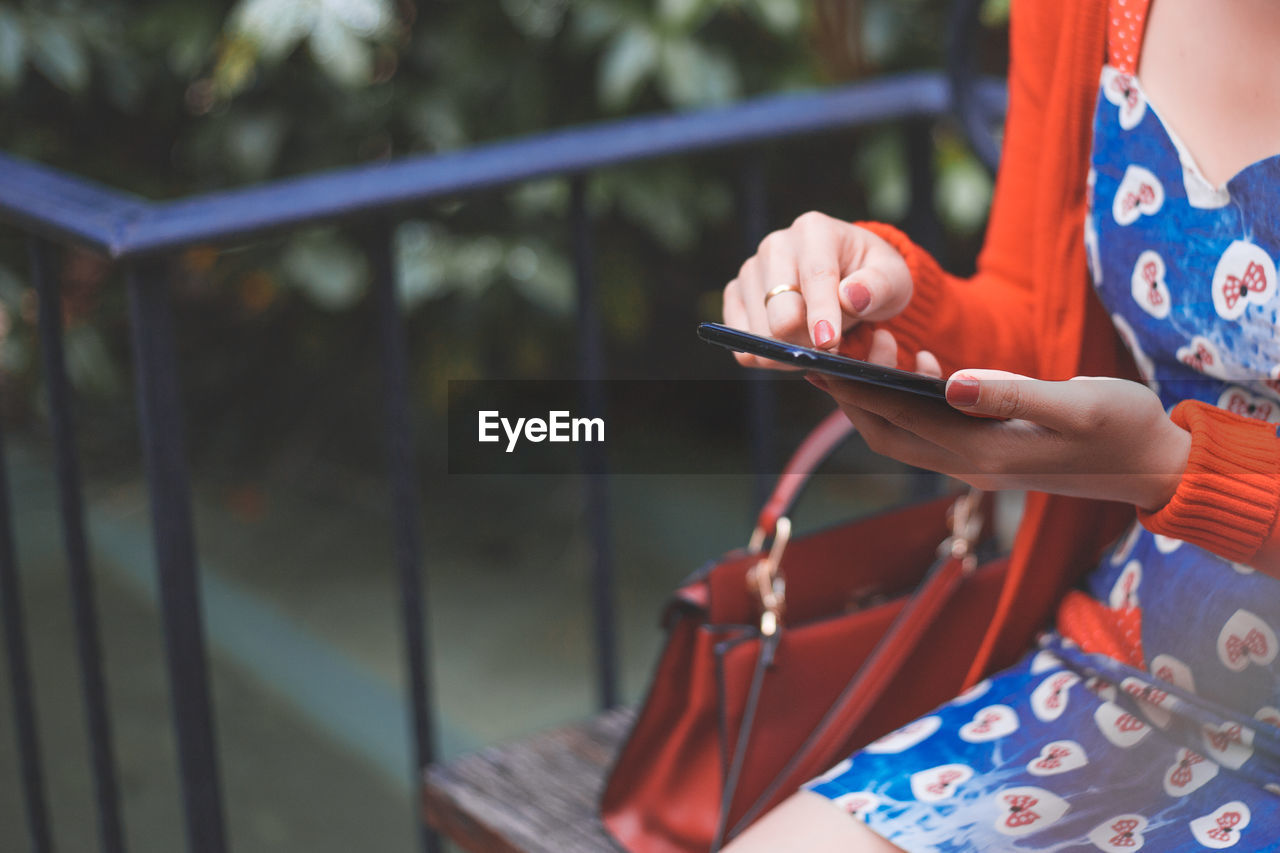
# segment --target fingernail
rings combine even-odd
[[[815,345],[819,348],[825,348],[834,338],[834,332],[830,323],[826,320],[821,320],[814,325],[813,335]]]
[[[842,286],[844,295],[846,300],[856,313],[861,313],[866,310],[870,303],[871,299],[871,295],[868,289],[860,283],[856,282],[847,282]]]
[[[978,380],[970,378],[960,378],[949,381],[946,390],[946,399],[952,406],[968,407],[976,404],[979,397],[980,385]]]

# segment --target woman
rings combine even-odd
[[[744,329],[950,377],[947,413],[887,391],[815,376],[878,452],[982,486],[1032,490],[1013,556],[1013,579],[968,679],[973,687],[937,711],[869,746],[812,782],[729,845],[728,851],[1136,850],[1280,849],[1280,438],[1280,345],[1276,264],[1280,243],[1280,7],[1270,0],[1080,0],[1070,3],[1018,0],[1013,4],[1009,115],[991,222],[976,276],[956,280],[896,230],[879,224],[848,225],[812,212],[766,239],[724,291],[725,322]],[[1058,599],[1057,625],[1029,652],[1042,614]],[[1084,568],[1082,589],[1067,590],[1075,568]],[[1109,553],[1100,551],[1128,523],[1129,531]]]

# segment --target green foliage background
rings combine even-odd
[[[445,150],[627,114],[702,108],[746,97],[941,64],[947,5],[943,0],[289,0],[31,0],[0,3],[0,148],[149,197],[164,198],[387,158]],[[376,398],[331,400],[334,383],[373,380],[365,294],[369,270],[352,231],[326,227],[232,249],[198,248],[182,256],[176,288],[197,452],[238,459],[258,454],[265,423],[295,438],[306,422],[343,423]],[[450,377],[571,375],[573,286],[567,255],[567,185],[556,179],[412,212],[396,229],[397,256],[413,328],[415,379],[420,399],[438,409]],[[661,342],[686,339],[691,320],[718,312],[718,292],[745,255],[737,208],[735,156],[689,158],[601,173],[589,185],[613,374],[662,375]],[[838,215],[901,219],[907,208],[902,129],[886,128],[873,133],[789,144],[768,152],[773,228],[814,206]],[[125,319],[118,274],[100,258],[73,250],[62,264],[70,366],[82,398],[113,400],[127,390]],[[30,410],[40,380],[32,355],[34,307],[20,239],[8,233],[0,244],[0,360],[20,412]],[[989,181],[956,137],[937,130],[938,202],[954,255],[968,257],[986,209]],[[983,10],[990,23],[1002,23],[1007,4],[994,0]]]

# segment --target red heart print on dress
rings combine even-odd
[[[1061,668],[1063,665],[1061,658],[1051,650],[1047,649],[1042,649],[1036,653],[1032,659],[1029,669],[1029,675],[1037,675],[1055,669]]]
[[[967,742],[974,743],[992,741],[1016,731],[1019,727],[1019,722],[1015,711],[1007,705],[992,705],[979,710],[971,721],[960,728],[958,737]]]
[[[947,764],[920,771],[911,775],[910,786],[913,794],[919,802],[936,802],[951,797],[959,786],[973,777],[974,771],[972,767],[960,764]]]
[[[877,808],[882,801],[876,794],[866,791],[842,794],[832,801],[851,815],[865,821],[869,813]]]
[[[1094,713],[1095,722],[1102,733],[1116,747],[1129,748],[1137,744],[1149,733],[1150,727],[1141,720],[1115,703],[1110,701],[1101,703]]]
[[[935,715],[917,720],[867,745],[862,751],[874,754],[886,754],[899,753],[923,741],[937,731],[941,724],[941,718]]]
[[[1255,713],[1254,718],[1262,722],[1275,727],[1280,728],[1280,709],[1269,706],[1264,706]]]
[[[1077,674],[1067,671],[1059,671],[1044,679],[1032,692],[1030,699],[1033,712],[1038,719],[1047,722],[1056,720],[1063,714],[1068,702],[1070,688],[1081,680]]]
[[[1030,786],[1007,788],[996,793],[995,800],[998,814],[994,825],[997,831],[1005,835],[1017,837],[1028,835],[1057,822],[1069,809],[1068,803],[1060,797],[1046,790]]]
[[[1098,849],[1112,853],[1116,851],[1133,851],[1141,849],[1145,843],[1144,831],[1147,827],[1149,821],[1140,814],[1122,814],[1109,819],[1093,829],[1088,836],[1089,841]]]
[[[1142,579],[1142,570],[1141,563],[1137,560],[1131,560],[1120,573],[1110,592],[1108,602],[1111,608],[1117,610],[1139,606],[1138,590]]]
[[[1223,360],[1216,345],[1210,340],[1203,336],[1197,335],[1192,337],[1190,342],[1176,351],[1176,357],[1179,362],[1201,373],[1220,378],[1224,375],[1224,367]]]
[[[1249,304],[1266,304],[1276,293],[1276,268],[1274,262],[1267,252],[1255,244],[1237,240],[1230,245],[1219,259],[1212,280],[1212,299],[1217,312],[1223,319],[1236,320],[1243,314]]]
[[[1110,67],[1104,67],[1102,78],[1102,90],[1105,98],[1111,103],[1119,108],[1118,121],[1123,130],[1131,130],[1140,122],[1145,112],[1146,100],[1138,86],[1135,78]]]
[[[1232,769],[1239,769],[1253,754],[1252,744],[1254,737],[1254,731],[1236,722],[1229,721],[1216,726],[1204,725],[1201,732],[1206,754],[1217,763]]]
[[[1232,385],[1225,389],[1220,396],[1217,402],[1218,407],[1242,416],[1269,422],[1275,422],[1280,421],[1280,406],[1270,399],[1254,395],[1239,386]]]
[[[1168,708],[1175,702],[1168,692],[1134,677],[1129,677],[1121,681],[1120,688],[1137,699],[1146,718],[1161,728],[1167,727],[1173,716]]]
[[[1266,667],[1275,659],[1277,651],[1277,640],[1274,631],[1260,616],[1243,609],[1238,609],[1226,622],[1220,632],[1217,644],[1218,655],[1225,667],[1237,672],[1245,670],[1251,663]]]
[[[987,693],[991,686],[991,679],[984,679],[951,700],[951,705],[963,705],[976,700]]]
[[[1152,250],[1146,250],[1140,254],[1135,264],[1131,277],[1131,292],[1134,299],[1143,310],[1157,319],[1164,319],[1169,315],[1171,308],[1171,298],[1169,289],[1165,280],[1166,270],[1165,263],[1158,253]]]
[[[1037,776],[1045,776],[1061,774],[1088,765],[1088,760],[1085,751],[1079,743],[1071,740],[1059,740],[1046,744],[1038,755],[1027,763],[1027,772]]]
[[[1251,812],[1248,806],[1240,801],[1232,801],[1221,806],[1210,814],[1191,820],[1190,827],[1193,835],[1200,844],[1211,849],[1223,849],[1231,847],[1238,843],[1244,830],[1251,822]]]
[[[1150,670],[1157,679],[1182,689],[1190,693],[1195,693],[1195,681],[1191,670],[1188,665],[1172,655],[1162,653],[1154,656],[1150,664]]]
[[[1113,201],[1113,216],[1118,225],[1125,226],[1132,224],[1142,215],[1153,215],[1161,209],[1165,196],[1162,185],[1156,176],[1145,168],[1131,164],[1126,170]]]
[[[1169,767],[1164,775],[1163,786],[1166,793],[1172,797],[1184,796],[1198,789],[1218,775],[1220,766],[1196,752],[1186,748],[1179,748],[1175,754],[1174,764]]]

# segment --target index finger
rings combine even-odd
[[[806,308],[809,333],[815,347],[828,350],[837,344],[844,329],[844,314],[841,308],[838,291],[841,268],[839,245],[832,231],[815,222],[806,222],[803,218],[796,223],[800,238],[796,259],[796,268]]]

